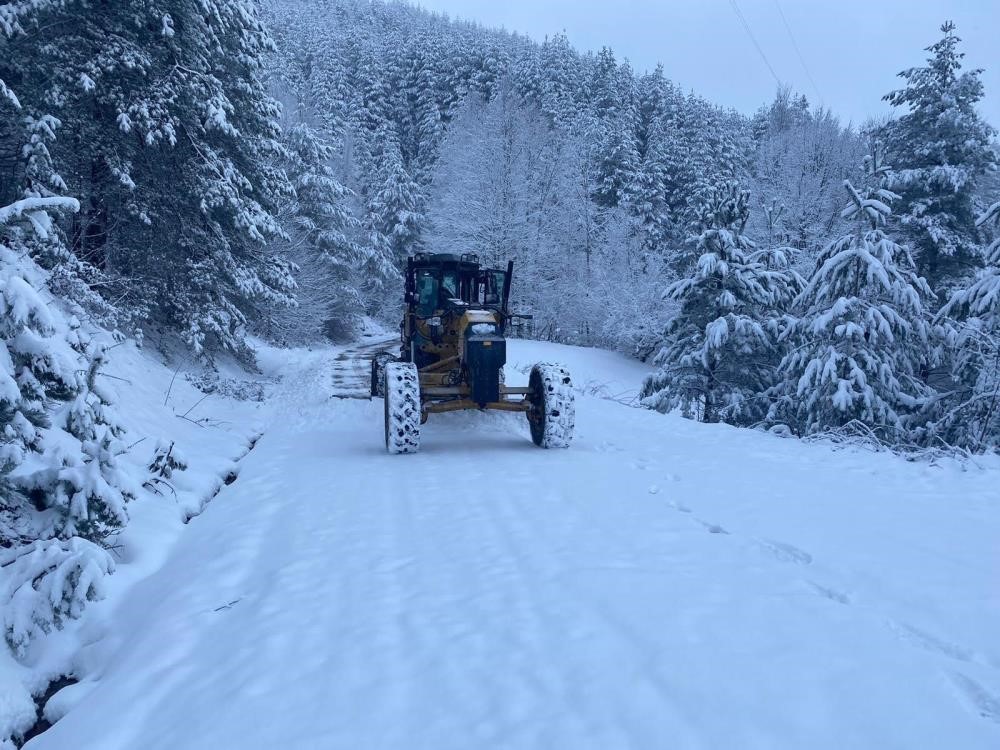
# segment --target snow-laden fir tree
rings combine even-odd
[[[758,112],[752,120],[756,135],[756,151],[752,190],[765,206],[781,206],[780,216],[763,211],[753,211],[749,228],[750,235],[761,237],[766,233],[773,242],[790,245],[800,249],[808,264],[802,271],[808,274],[816,257],[829,240],[844,233],[849,225],[840,216],[843,200],[843,180],[863,177],[860,166],[865,153],[864,145],[853,130],[843,126],[828,110],[811,110],[803,97],[795,98],[789,89],[782,88],[772,103]]]
[[[61,121],[60,138],[50,148],[55,164],[82,207],[67,231],[74,257],[115,282],[100,286],[116,302],[180,333],[198,354],[223,348],[249,357],[244,335],[248,312],[256,305],[288,301],[293,286],[289,266],[271,252],[268,242],[282,234],[275,212],[278,198],[290,188],[281,168],[277,104],[266,95],[261,70],[271,42],[252,0],[139,0],[127,3],[38,3],[26,33],[12,37],[2,64],[33,104],[24,114],[37,120],[46,111]]]
[[[851,200],[843,212],[844,218],[856,220],[857,230],[830,243],[820,255],[808,283],[792,305],[796,320],[783,337],[789,350],[780,363],[777,386],[770,392],[773,399],[768,420],[785,424],[800,435],[838,428],[856,420],[872,429],[886,441],[898,441],[906,435],[906,418],[920,407],[930,392],[919,377],[929,361],[931,332],[926,306],[933,296],[925,280],[917,274],[909,250],[892,239],[882,228],[891,214],[890,203],[897,197],[884,187],[887,170],[880,162],[877,143],[866,163],[869,171],[869,185],[862,194],[848,180],[844,184]]]
[[[934,291],[945,301],[949,293],[981,263],[982,251],[975,224],[975,198],[977,181],[997,164],[997,154],[991,142],[997,133],[977,112],[976,106],[984,94],[980,68],[961,72],[963,57],[953,23],[947,22],[941,27],[944,37],[927,49],[931,53],[926,66],[911,68],[900,73],[907,86],[884,96],[891,105],[908,109],[902,117],[888,123],[882,136],[894,168],[887,186],[902,197],[896,212],[915,255],[918,272],[926,278]]]
[[[740,424],[754,423],[766,412],[762,396],[770,382],[775,339],[778,333],[779,312],[795,292],[795,278],[787,272],[781,253],[759,251],[743,233],[749,214],[749,193],[731,182],[705,192],[699,206],[700,218],[696,249],[699,256],[688,276],[667,287],[664,297],[679,306],[666,328],[662,349],[654,360],[660,369],[645,381],[641,395],[644,406],[666,412],[680,407],[685,415],[707,422],[725,421]]]
[[[381,168],[366,203],[366,226],[374,254],[380,257],[389,258],[398,263],[421,248],[421,236],[423,225],[423,197],[421,189],[406,168],[399,152],[390,143],[381,156]]]
[[[986,265],[969,286],[956,292],[942,309],[939,317],[946,325],[951,353],[954,390],[944,395],[935,407],[934,423],[928,427],[929,436],[979,451],[1000,448],[1000,236],[989,247]],[[1000,201],[980,216],[978,223],[983,226],[993,221],[1000,227]]]
[[[81,355],[88,342],[73,319],[67,316],[46,290],[46,274],[28,254],[28,236],[55,234],[47,209],[76,209],[74,199],[30,196],[0,210],[0,570],[0,599],[5,639],[16,655],[24,656],[32,640],[82,613],[86,602],[102,596],[101,579],[113,569],[113,561],[103,546],[107,537],[127,522],[125,503],[131,495],[128,482],[117,466],[120,430],[109,397],[97,381],[104,354],[92,348],[89,363]]]
[[[80,615],[87,601],[102,597],[102,580],[114,567],[110,554],[101,546],[102,539],[125,522],[124,502],[130,494],[117,466],[117,424],[108,399],[96,382],[102,356],[95,350],[88,367],[81,355],[87,342],[76,324],[52,298],[47,287],[48,274],[31,257],[42,249],[62,249],[62,237],[52,221],[52,212],[78,212],[79,201],[59,194],[66,186],[53,164],[49,149],[58,121],[40,110],[31,90],[17,94],[0,81],[0,108],[14,112],[6,123],[24,122],[26,130],[2,130],[4,137],[18,144],[10,172],[16,179],[4,183],[0,211],[0,571],[0,603],[5,641],[17,656],[25,656],[33,639]],[[0,50],[57,3],[34,0],[0,6]],[[25,732],[27,725],[8,727],[15,732]],[[10,69],[0,62],[4,77],[9,78]]]
[[[337,339],[349,337],[356,328],[364,307],[358,293],[359,276],[365,275],[375,280],[393,274],[393,260],[368,243],[357,242],[362,223],[349,212],[353,193],[337,179],[333,168],[334,148],[318,131],[306,123],[300,112],[282,134],[286,157],[283,167],[292,182],[294,193],[285,200],[278,214],[289,237],[277,244],[282,256],[295,264],[296,306],[291,308],[281,305],[259,316],[263,331],[283,343],[300,344],[318,340],[325,335]]]

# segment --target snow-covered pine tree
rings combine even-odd
[[[963,53],[958,51],[959,38],[951,21],[941,27],[944,37],[926,50],[931,53],[926,66],[908,69],[898,74],[907,82],[905,87],[887,94],[884,99],[894,106],[908,108],[908,113],[886,125],[882,136],[894,168],[887,186],[902,197],[897,213],[916,257],[917,268],[943,300],[982,262],[982,251],[976,231],[974,198],[978,178],[997,165],[997,155],[992,142],[997,132],[981,118],[975,107],[984,95],[980,68],[961,72]]]
[[[645,381],[641,394],[643,405],[664,412],[680,407],[685,415],[707,422],[726,421],[740,425],[756,422],[766,410],[761,396],[769,385],[772,372],[768,364],[777,331],[773,329],[774,311],[788,301],[794,292],[794,280],[780,265],[780,257],[767,251],[763,257],[743,233],[749,214],[749,194],[733,181],[706,191],[701,198],[697,250],[700,256],[687,277],[670,285],[663,296],[680,306],[666,327],[663,346],[654,361],[660,369]]]
[[[11,59],[4,61],[34,103],[45,103],[61,122],[61,138],[50,148],[55,165],[83,206],[69,229],[70,247],[77,259],[120,282],[104,288],[120,302],[181,333],[197,353],[223,348],[249,357],[243,334],[247,312],[263,301],[288,302],[292,286],[289,266],[269,252],[268,241],[282,234],[274,213],[278,197],[290,188],[279,164],[277,104],[265,95],[261,68],[271,43],[253,0],[139,0],[128,3],[41,3],[28,32],[13,38]]]
[[[398,264],[409,255],[420,249],[423,224],[423,196],[420,187],[408,172],[399,153],[390,143],[380,159],[382,165],[373,189],[366,202],[366,224],[374,254],[383,258],[390,258]]]
[[[626,192],[631,198],[631,209],[638,220],[641,248],[647,269],[652,264],[658,267],[663,263],[662,255],[669,236],[671,219],[666,192],[666,171],[667,153],[670,147],[667,119],[667,99],[670,93],[670,85],[664,77],[662,67],[658,66],[653,73],[643,76],[639,81],[635,145],[637,161],[632,184]]]
[[[56,491],[48,506],[55,511],[54,535],[63,539],[75,536],[99,542],[126,525],[128,521],[126,503],[134,498],[135,493],[128,480],[118,469],[116,457],[126,450],[121,440],[124,430],[115,413],[113,396],[99,380],[101,369],[106,361],[106,352],[100,345],[90,345],[86,353],[87,367],[78,392],[68,408],[63,429],[79,441],[80,457],[57,451],[55,455],[61,463]]]
[[[393,273],[392,260],[376,252],[370,245],[356,241],[362,224],[350,213],[350,202],[354,194],[337,180],[332,165],[334,148],[297,113],[283,135],[286,158],[282,166],[292,182],[294,193],[285,200],[278,214],[289,236],[288,240],[279,242],[277,249],[282,256],[295,264],[296,305],[293,309],[282,305],[256,316],[264,333],[286,344],[300,344],[318,340],[325,334],[338,340],[350,336],[355,329],[364,307],[358,295],[357,285],[362,274],[380,278]]]
[[[897,197],[884,187],[888,169],[881,163],[877,142],[866,161],[870,184],[863,194],[845,181],[850,200],[842,215],[857,221],[858,229],[830,243],[818,258],[810,280],[794,302],[793,312],[798,321],[786,331],[785,342],[790,349],[780,363],[768,421],[787,425],[798,434],[807,434],[839,428],[855,420],[876,431],[885,441],[899,441],[907,435],[906,418],[919,408],[930,392],[919,377],[930,356],[930,325],[925,304],[934,297],[925,280],[917,275],[910,252],[887,235],[882,228],[891,213],[889,205]]]
[[[942,309],[938,317],[947,327],[952,361],[952,374],[956,387],[936,404],[933,424],[928,426],[928,439],[936,438],[977,451],[1000,448],[1000,236],[989,247],[986,265],[969,286],[956,292]],[[978,218],[979,225],[995,222],[1000,228],[1000,202],[996,202]]]
[[[751,235],[760,238],[767,232],[772,242],[788,244],[800,249],[807,264],[803,272],[810,273],[815,258],[832,237],[839,236],[847,231],[848,223],[840,217],[843,192],[843,180],[863,177],[860,167],[866,148],[853,130],[845,127],[828,111],[820,109],[813,111],[803,99],[794,97],[789,89],[782,88],[769,106],[760,110],[753,119],[756,147],[752,186],[754,194],[765,200],[764,206],[782,206],[781,216],[768,215],[766,210],[752,213],[749,229]]]
[[[124,503],[130,494],[128,484],[117,468],[119,430],[108,397],[96,381],[103,356],[95,350],[88,368],[80,353],[85,339],[46,291],[46,273],[30,258],[26,239],[30,234],[55,236],[47,210],[78,208],[75,199],[30,196],[0,209],[0,570],[0,599],[5,639],[16,655],[23,656],[32,640],[82,613],[87,601],[102,597],[102,578],[113,570],[113,561],[102,545],[106,536],[126,522]]]
[[[601,208],[614,208],[629,202],[628,188],[633,185],[638,164],[635,137],[636,115],[634,89],[635,79],[627,64],[618,65],[611,50],[605,46],[597,56],[588,93],[591,98],[592,122],[590,137],[594,146],[595,170],[594,202]]]

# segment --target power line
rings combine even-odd
[[[779,87],[783,84],[782,83],[753,34],[747,21],[739,7],[737,0],[729,0],[731,6],[737,17],[760,56],[762,60],[774,78]]]
[[[779,0],[774,0],[774,3],[791,42],[794,50],[805,73],[821,104],[823,98],[813,78],[797,43],[794,35],[780,4]]]

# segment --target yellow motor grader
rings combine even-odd
[[[385,353],[376,356],[371,363],[371,396],[384,398],[386,448],[389,453],[414,453],[420,448],[420,425],[433,413],[461,410],[495,410],[525,412],[534,444],[546,448],[567,448],[572,438],[575,415],[570,373],[561,365],[542,363],[533,366],[527,387],[508,387],[504,381],[503,368],[506,362],[506,329],[510,320],[529,317],[509,313],[513,261],[504,269],[482,268],[476,255],[418,254],[407,259],[400,353],[397,358]]]

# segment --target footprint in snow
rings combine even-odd
[[[974,710],[982,717],[996,723],[1000,723],[1000,698],[989,691],[979,683],[963,674],[956,672],[951,675],[954,682],[961,692],[964,698],[971,703]]]
[[[953,643],[908,624],[889,620],[887,624],[890,630],[904,642],[930,652],[937,653],[958,661],[971,662],[975,660],[974,652],[957,644]]]
[[[696,519],[709,533],[727,535],[730,533],[724,528],[717,524],[707,522],[700,519]]]
[[[810,554],[790,544],[767,539],[761,539],[756,541],[761,548],[780,561],[793,563],[803,565],[808,565],[812,563],[813,559]]]
[[[612,452],[623,452],[624,449],[611,442],[603,441],[595,446],[594,451],[605,453]]]
[[[849,597],[845,594],[832,588],[827,587],[811,581],[805,582],[820,595],[827,599],[843,605],[848,605],[851,603]]]

